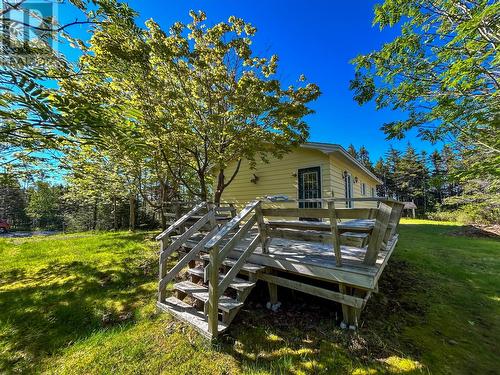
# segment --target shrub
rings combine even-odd
[[[438,211],[428,214],[428,219],[439,221],[451,221],[469,224],[475,223],[478,224],[500,224],[500,207],[496,206],[492,206],[484,202],[482,203],[472,203],[466,204],[455,210],[447,210],[441,211],[440,207]]]

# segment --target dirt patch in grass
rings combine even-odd
[[[283,372],[303,366],[311,366],[306,373],[321,373],[335,371],[342,373],[349,372],[359,369],[376,369],[383,372],[391,370],[391,365],[386,361],[391,358],[408,358],[415,366],[419,366],[419,352],[415,346],[401,338],[405,329],[424,320],[428,306],[417,303],[411,296],[416,293],[425,293],[426,285],[409,263],[401,260],[391,260],[380,281],[380,293],[373,295],[361,315],[360,327],[356,332],[340,329],[339,324],[342,319],[342,312],[339,304],[309,295],[283,288],[278,289],[279,299],[283,304],[277,313],[266,309],[264,301],[268,300],[267,288],[264,283],[258,285],[254,290],[243,310],[234,321],[229,332],[223,338],[225,350],[237,358],[256,373],[260,371]],[[332,359],[333,352],[336,357]]]
[[[460,227],[460,229],[450,232],[449,235],[454,236],[463,236],[477,238],[493,238],[500,239],[500,225],[497,224],[493,225],[485,225],[475,224],[473,225],[467,225]]]

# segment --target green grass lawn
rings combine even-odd
[[[337,327],[338,305],[296,292],[293,303],[286,303],[279,313],[271,313],[261,306],[266,302],[265,287],[255,288],[249,306],[240,313],[228,334],[212,347],[191,329],[165,314],[158,314],[154,308],[157,273],[157,245],[151,241],[152,233],[131,234],[127,233],[76,234],[26,239],[0,239],[0,373],[79,373],[108,374],[131,373],[219,374],[248,373],[341,373],[364,374],[387,373],[499,374],[500,302],[500,241],[451,235],[460,228],[453,224],[414,220],[404,222],[400,229],[401,240],[380,282],[380,292],[371,299],[362,315],[362,327],[355,333],[342,331]]]

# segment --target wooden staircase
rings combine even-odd
[[[255,209],[260,206],[260,202],[254,202],[224,225],[218,223],[216,219],[220,209],[203,202],[196,206],[156,238],[161,241],[160,264],[159,297],[157,304],[158,308],[189,324],[206,338],[212,339],[227,329],[244,304],[251,291],[255,287],[258,273],[265,271],[267,267],[246,262],[246,260],[256,248],[261,238],[258,234],[238,259],[228,258],[230,252],[256,221]],[[185,243],[192,238],[200,239],[178,262],[173,268],[167,271],[167,260],[176,251],[181,252]],[[167,284],[176,278],[186,266],[188,279],[177,282],[172,286],[176,295],[166,298]],[[220,246],[226,237],[230,238],[221,249]],[[244,219],[249,220],[240,229],[240,225]],[[185,224],[193,222],[193,218],[198,219],[192,224]]]
[[[225,207],[215,207],[207,203],[199,203],[156,238],[162,243],[159,261],[158,308],[193,326],[196,330],[209,339],[214,339],[228,327],[242,307],[258,279],[268,284],[271,307],[278,305],[277,290],[278,286],[295,290],[341,303],[343,320],[341,326],[356,329],[361,311],[373,292],[378,290],[377,282],[398,240],[397,229],[404,204],[386,199],[378,203],[378,208],[335,209],[335,200],[328,200],[328,208],[262,208],[260,200],[250,203],[240,212],[220,220]],[[308,217],[329,220],[324,223],[264,220],[270,217]],[[338,220],[357,219],[370,222],[371,228],[359,234],[360,223],[350,224]],[[330,254],[322,255],[312,247],[325,244],[332,245]],[[179,254],[179,260],[171,269],[167,269],[169,258],[174,254]],[[286,251],[273,239],[287,241]],[[167,285],[172,285],[174,295],[167,295]],[[309,281],[319,279],[322,285]],[[297,274],[306,278],[297,280]],[[351,245],[342,247],[343,242]]]
[[[169,312],[179,319],[193,326],[199,333],[208,338],[214,337],[208,330],[208,312],[209,290],[207,284],[203,282],[204,274],[204,268],[199,266],[187,269],[190,280],[182,281],[175,283],[173,287],[176,295],[166,299],[164,303],[158,302],[158,306],[161,310]],[[245,268],[248,274],[240,277],[235,277],[229,285],[227,295],[220,296],[218,303],[218,325],[217,334],[221,334],[229,325],[243,306],[246,299],[256,284],[256,281],[251,281],[254,277],[256,273],[265,269],[265,267],[251,264],[247,264]],[[219,274],[219,280],[223,280],[224,274]]]

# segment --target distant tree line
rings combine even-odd
[[[71,35],[71,25],[55,25],[48,19],[41,24],[43,43],[31,44],[11,33],[0,33],[2,57],[22,53],[30,59],[2,64],[0,96],[0,214],[18,226],[88,229],[135,228],[141,225],[167,225],[171,201],[214,200],[216,204],[239,170],[227,172],[228,163],[249,159],[251,166],[271,155],[279,157],[308,138],[309,128],[304,119],[313,112],[309,104],[320,95],[319,87],[301,76],[295,81],[281,82],[277,56],[256,56],[251,47],[257,28],[234,15],[225,21],[209,25],[203,12],[190,12],[190,23],[176,22],[165,31],[153,20],[137,25],[138,14],[125,3],[114,0],[69,1],[84,14],[90,37],[85,41]],[[449,147],[430,155],[419,154],[410,146],[403,152],[392,149],[372,166],[367,149],[352,150],[359,160],[380,175],[384,182],[380,194],[415,201],[422,216],[479,221],[498,221],[500,158],[500,136],[498,124],[500,74],[497,67],[499,2],[435,1],[430,8],[425,0],[386,0],[375,7],[375,22],[381,27],[403,26],[401,35],[374,52],[354,58],[355,74],[349,85],[358,104],[374,101],[377,108],[400,108],[409,117],[381,126],[387,137],[400,139],[412,128],[425,140],[449,142]],[[73,62],[50,47],[54,37],[79,49],[81,58]],[[65,184],[53,186],[43,176],[64,169]],[[17,2],[10,7],[29,12],[28,2]]]
[[[31,181],[22,186],[19,177],[5,173],[0,175],[0,218],[6,219],[17,229],[45,229],[74,231],[81,230],[112,230],[144,228],[156,228],[170,221],[173,217],[166,217],[165,213],[174,213],[181,208],[176,204],[166,202],[163,211],[156,202],[161,202],[161,184],[142,182],[133,195],[126,179],[121,179],[119,171],[111,172],[114,167],[111,163],[96,165],[96,158],[92,158],[83,175],[75,174],[75,165],[70,169],[65,184],[51,184],[45,181]],[[483,223],[498,223],[500,215],[499,182],[490,178],[462,179],[458,177],[464,160],[448,145],[429,154],[425,151],[418,153],[409,142],[406,149],[402,151],[391,146],[383,157],[372,163],[368,150],[362,145],[358,150],[351,144],[348,148],[348,152],[379,177],[384,183],[377,187],[377,195],[416,203],[418,217],[444,220]],[[187,191],[181,198],[187,201],[197,199]],[[79,154],[79,161],[86,158]]]
[[[373,164],[366,148],[362,145],[358,150],[351,144],[348,148],[348,152],[381,179],[384,183],[376,188],[379,197],[389,197],[402,201],[415,202],[420,217],[455,221],[487,223],[498,223],[500,219],[500,185],[497,179],[489,175],[473,178],[461,178],[460,172],[466,170],[467,157],[458,153],[450,146],[446,145],[440,150],[435,150],[430,154],[424,151],[419,153],[409,142],[404,151],[398,150],[391,146],[386,153]]]
[[[30,184],[26,187],[21,186],[17,178],[3,174],[0,177],[0,218],[8,221],[14,230],[35,230],[33,229],[65,231],[109,230],[132,229],[157,229],[161,224],[161,218],[157,211],[144,200],[139,197],[133,200],[133,207],[127,197],[112,197],[106,200],[93,197],[86,199],[73,195],[74,187],[60,184],[53,184],[39,180]]]

